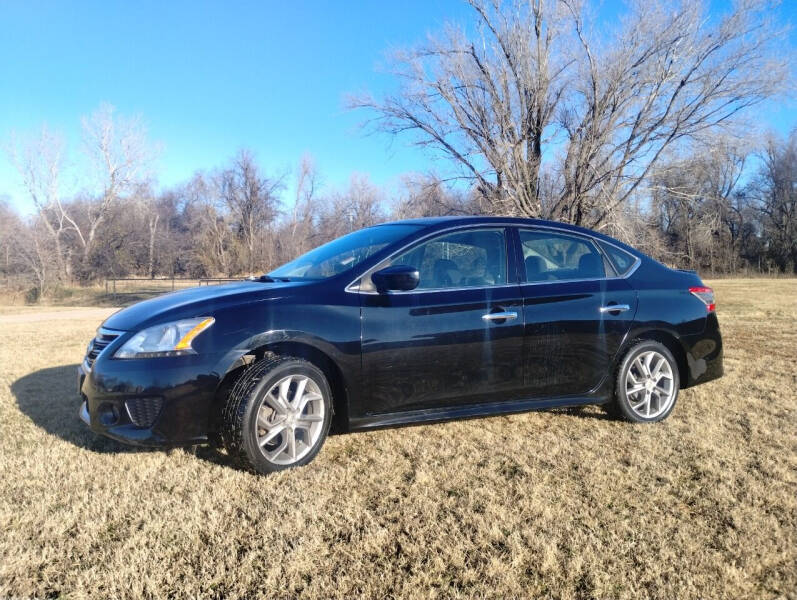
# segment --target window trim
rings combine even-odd
[[[519,261],[518,274],[522,280],[518,284],[522,286],[535,285],[545,285],[563,283],[602,281],[626,279],[632,275],[642,263],[641,257],[631,254],[636,262],[622,275],[607,276],[596,278],[580,278],[539,281],[528,281],[523,256],[523,245],[520,235],[520,231],[549,232],[566,237],[572,237],[580,239],[592,245],[603,259],[608,260],[614,270],[614,264],[601,247],[599,242],[603,242],[616,248],[630,255],[630,253],[613,243],[599,239],[591,235],[563,230],[559,228],[541,225],[531,225],[527,226],[515,225],[514,229],[517,242],[517,259]]]
[[[499,285],[433,288],[402,291],[389,291],[388,295],[401,295],[421,293],[436,293],[450,291],[481,290],[514,287],[519,285],[519,268],[516,267],[514,274],[512,270],[513,262],[517,261],[512,223],[497,223],[465,224],[455,227],[432,231],[426,235],[412,241],[392,253],[351,281],[345,288],[345,292],[368,295],[381,295],[376,290],[366,291],[360,289],[361,280],[381,268],[395,257],[434,238],[469,230],[502,230],[504,237],[506,268],[506,278],[516,280]]]
[[[624,278],[630,275],[638,267],[641,262],[640,258],[632,254],[626,250],[610,242],[604,240],[596,239],[596,245],[617,274],[616,278]],[[614,261],[603,246],[603,243],[633,258],[635,260],[628,269],[621,274],[617,268]]]

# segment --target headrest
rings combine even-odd
[[[532,255],[525,259],[525,266],[527,277],[538,274],[544,270],[544,262],[541,257]]]
[[[597,254],[593,254],[585,254],[580,257],[578,270],[581,277],[604,277],[604,272],[601,258]]]

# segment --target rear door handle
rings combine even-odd
[[[615,304],[603,306],[599,308],[600,313],[623,312],[630,310],[630,306],[627,304]]]
[[[485,321],[510,320],[516,319],[518,315],[517,312],[496,312],[494,313],[489,313],[482,315],[482,319]]]

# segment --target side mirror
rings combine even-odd
[[[405,265],[393,265],[375,272],[370,276],[376,288],[379,293],[385,293],[389,291],[409,291],[415,289],[419,284],[419,273],[417,269],[413,267]]]

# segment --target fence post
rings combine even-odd
[[[173,276],[172,278],[172,291],[176,290],[175,289],[175,280]]]

